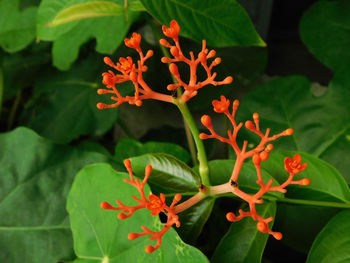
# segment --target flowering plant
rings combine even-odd
[[[122,73],[116,75],[111,71],[102,74],[103,83],[108,89],[99,89],[98,94],[112,93],[111,99],[117,102],[110,105],[102,103],[96,105],[100,109],[116,107],[125,102],[141,106],[144,99],[153,99],[173,103],[179,108],[192,133],[198,150],[199,168],[199,174],[202,182],[198,187],[198,193],[183,202],[179,203],[182,197],[179,193],[174,196],[170,206],[166,205],[164,193],[160,193],[159,197],[153,194],[147,198],[143,189],[151,173],[152,165],[145,166],[145,175],[142,182],[134,178],[130,160],[126,159],[124,163],[130,175],[130,180],[124,179],[125,182],[137,188],[141,198],[131,197],[140,204],[133,206],[126,206],[117,199],[117,208],[104,201],[101,205],[102,209],[123,211],[117,215],[119,219],[126,219],[133,215],[135,211],[144,208],[151,210],[152,215],[157,217],[160,212],[164,213],[167,219],[163,229],[158,232],[150,230],[144,226],[140,226],[144,231],[140,233],[130,233],[128,237],[132,240],[145,235],[151,235],[150,240],[158,240],[155,246],[149,245],[144,249],[150,254],[160,247],[162,236],[174,225],[181,227],[178,214],[190,208],[208,196],[213,196],[227,193],[231,193],[247,202],[249,206],[249,211],[240,210],[237,217],[232,211],[226,214],[227,220],[233,222],[238,221],[246,217],[250,217],[257,222],[257,229],[261,232],[271,234],[278,240],[282,238],[282,233],[271,231],[269,224],[273,219],[273,217],[264,218],[257,213],[255,204],[262,204],[264,194],[275,191],[286,194],[286,187],[291,184],[310,185],[310,180],[306,178],[298,180],[293,180],[295,175],[299,173],[307,167],[307,163],[301,164],[301,156],[297,153],[293,158],[285,157],[284,166],[289,175],[282,184],[273,186],[274,179],[264,182],[261,170],[261,162],[268,160],[270,151],[273,149],[273,145],[269,143],[283,136],[293,135],[293,130],[289,128],[282,132],[274,135],[270,135],[270,128],[263,133],[260,128],[260,120],[258,112],[253,114],[253,121],[249,120],[245,121],[245,128],[254,133],[260,138],[260,142],[253,149],[247,150],[248,141],[244,140],[242,147],[237,144],[238,131],[243,127],[243,122],[237,123],[235,118],[239,103],[236,99],[232,104],[232,111],[229,110],[230,102],[225,96],[221,96],[221,100],[213,100],[212,104],[215,112],[224,114],[232,124],[232,130],[227,130],[227,138],[216,133],[213,127],[210,116],[204,114],[201,119],[202,124],[209,130],[210,134],[202,133],[198,135],[198,131],[195,126],[186,105],[187,101],[197,95],[199,89],[209,84],[216,86],[220,85],[229,84],[233,81],[233,77],[227,77],[222,81],[215,81],[216,73],[212,73],[212,69],[221,62],[221,58],[215,58],[208,66],[208,60],[214,57],[216,53],[214,50],[209,51],[206,47],[206,41],[203,40],[202,49],[196,58],[192,50],[189,58],[185,57],[181,49],[178,36],[181,28],[176,21],[172,20],[169,27],[163,26],[162,28],[164,35],[172,39],[175,44],[171,45],[166,39],[162,39],[158,42],[169,49],[173,58],[165,57],[161,58],[163,63],[170,63],[169,70],[176,82],[167,86],[170,91],[183,87],[184,92],[179,91],[182,95],[176,98],[153,91],[146,83],[143,78],[143,72],[148,71],[144,63],[154,52],[148,49],[145,57],[140,47],[141,37],[138,33],[133,33],[132,38],[125,38],[125,45],[136,50],[140,58],[137,62],[137,66],[133,63],[131,58],[120,58],[116,66],[108,56],[104,58],[105,63]],[[210,184],[208,166],[204,149],[201,140],[214,138],[231,146],[236,155],[235,165],[230,178],[226,183],[214,186]],[[260,188],[255,194],[248,194],[240,189],[238,181],[243,163],[251,157],[256,170],[257,182]],[[134,96],[121,96],[116,84],[131,80],[135,89]],[[190,80],[186,84],[182,79],[175,62],[183,62],[189,66],[190,72]],[[197,75],[197,66],[202,65],[206,73],[206,79],[198,82]]]

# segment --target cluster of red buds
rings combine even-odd
[[[256,134],[260,137],[260,141],[254,149],[247,150],[248,141],[244,141],[241,149],[236,142],[238,132],[242,128],[243,123],[237,123],[235,119],[236,112],[239,106],[239,101],[235,100],[232,105],[232,111],[229,111],[230,101],[221,95],[221,101],[215,100],[212,103],[215,112],[220,113],[224,113],[231,123],[233,129],[227,131],[227,137],[223,137],[216,133],[212,125],[210,116],[206,115],[202,116],[201,121],[204,126],[210,131],[210,134],[201,133],[199,138],[204,139],[215,138],[222,142],[230,145],[236,153],[236,161],[229,183],[220,187],[230,189],[231,188],[230,192],[244,200],[249,204],[250,212],[245,212],[241,209],[238,216],[231,212],[227,213],[226,217],[230,222],[238,221],[246,217],[250,217],[254,220],[258,221],[257,225],[257,229],[262,232],[271,234],[278,240],[282,238],[282,234],[278,232],[274,232],[269,228],[268,223],[272,221],[273,217],[263,218],[257,214],[255,205],[263,203],[262,196],[266,193],[271,191],[286,192],[286,187],[291,184],[307,185],[311,184],[309,179],[293,180],[295,175],[299,173],[307,167],[307,163],[301,164],[301,156],[297,154],[292,158],[286,157],[284,161],[285,170],[290,174],[285,182],[277,186],[272,186],[273,180],[272,178],[265,184],[262,178],[261,171],[261,162],[269,159],[269,152],[273,149],[273,145],[268,143],[273,141],[282,136],[288,136],[293,134],[293,130],[289,128],[278,134],[270,136],[270,131],[269,127],[264,134],[260,129],[259,122],[260,120],[258,112],[253,114],[253,121],[249,120],[245,122],[245,128]],[[255,167],[257,175],[257,183],[260,187],[259,191],[252,195],[247,194],[239,188],[238,181],[241,168],[244,162],[247,158],[251,158]]]
[[[98,103],[96,108],[101,109],[117,107],[121,104],[127,102],[141,107],[143,99],[153,99],[168,102],[173,102],[173,96],[156,92],[151,89],[143,79],[143,73],[147,71],[147,67],[145,63],[153,54],[153,50],[148,50],[145,56],[140,48],[141,39],[141,35],[137,33],[133,33],[131,38],[126,38],[124,42],[127,47],[134,49],[139,53],[139,59],[135,64],[131,57],[123,58],[121,57],[116,64],[108,57],[103,58],[105,63],[119,72],[117,75],[111,70],[102,74],[103,78],[103,83],[107,89],[98,89],[98,94],[112,94],[111,99],[116,102],[112,104]],[[220,85],[229,84],[233,81],[233,77],[228,77],[221,81],[215,81],[216,73],[212,73],[212,69],[221,62],[221,58],[215,58],[208,66],[207,60],[214,57],[216,53],[214,50],[208,51],[205,40],[203,40],[202,48],[196,59],[192,51],[189,58],[185,57],[181,49],[178,37],[180,28],[177,22],[174,20],[170,22],[170,27],[163,26],[162,28],[164,35],[170,38],[174,41],[174,46],[164,39],[160,39],[160,44],[170,49],[170,52],[173,58],[162,57],[162,63],[171,63],[169,69],[179,83],[167,85],[168,91],[174,91],[180,86],[184,88],[184,92],[181,97],[182,101],[187,101],[196,95],[198,89],[211,84],[215,86]],[[116,85],[130,80],[134,84],[135,91],[133,96],[122,96]],[[182,80],[175,62],[183,62],[189,65],[190,71],[190,79],[187,84]],[[197,68],[200,63],[208,75],[204,81],[197,81]]]
[[[159,197],[153,194],[149,195],[148,200],[144,192],[144,187],[151,173],[152,169],[151,165],[147,165],[145,171],[145,175],[143,181],[138,181],[140,180],[134,178],[133,174],[130,160],[127,159],[123,162],[130,176],[130,180],[124,179],[125,182],[133,186],[138,190],[140,194],[140,198],[133,196],[131,197],[140,204],[133,206],[127,206],[118,200],[115,202],[119,205],[115,207],[106,202],[102,202],[100,206],[104,209],[121,211],[123,212],[118,214],[118,218],[122,220],[131,217],[134,213],[136,211],[140,209],[145,208],[151,211],[151,215],[156,216],[160,213],[164,213],[167,217],[167,221],[161,230],[157,232],[153,231],[142,225],[143,232],[139,233],[129,233],[128,237],[131,241],[142,236],[150,235],[149,240],[158,240],[155,246],[148,245],[145,249],[146,253],[151,253],[160,247],[162,240],[162,236],[175,224],[176,227],[180,227],[179,219],[173,207],[181,200],[182,196],[179,194],[175,195],[172,202],[170,206],[167,206],[165,202],[165,195],[161,193]]]
[[[209,130],[210,134],[202,133],[198,136],[202,139],[214,138],[230,145],[236,153],[236,161],[230,178],[227,183],[215,186],[199,186],[199,192],[182,203],[176,204],[182,199],[180,194],[175,195],[170,206],[166,205],[164,195],[157,196],[152,194],[147,197],[144,192],[144,187],[151,173],[152,168],[149,164],[145,170],[145,176],[142,182],[134,178],[130,161],[126,159],[125,164],[130,176],[130,180],[124,179],[125,182],[135,187],[140,192],[140,198],[131,196],[139,204],[134,206],[127,206],[117,200],[118,207],[114,207],[105,201],[100,204],[103,209],[122,211],[118,215],[118,219],[126,219],[133,215],[135,211],[144,208],[151,210],[151,215],[156,216],[160,213],[164,213],[168,219],[161,231],[155,232],[142,225],[143,233],[130,233],[128,237],[132,240],[145,235],[150,235],[150,240],[157,240],[156,246],[146,246],[146,252],[151,253],[160,247],[162,237],[173,225],[180,227],[180,222],[177,214],[191,207],[209,195],[214,195],[231,192],[249,204],[249,211],[239,210],[239,215],[230,212],[225,216],[230,222],[237,221],[249,216],[257,222],[257,229],[262,232],[271,234],[277,239],[282,239],[282,233],[271,231],[269,224],[274,218],[263,218],[256,212],[256,205],[264,202],[262,198],[265,193],[275,191],[285,193],[287,186],[292,184],[309,185],[310,179],[294,180],[294,176],[302,171],[307,167],[307,163],[301,164],[301,157],[297,153],[293,158],[285,157],[284,166],[289,175],[286,181],[279,185],[272,185],[274,179],[270,179],[266,184],[263,180],[261,170],[261,162],[268,160],[270,151],[274,148],[271,142],[282,136],[288,136],[293,134],[293,130],[289,128],[279,134],[271,135],[269,127],[264,133],[260,128],[260,120],[258,112],[253,114],[253,121],[249,120],[244,123],[245,128],[254,133],[261,139],[254,149],[247,149],[248,141],[244,141],[242,147],[237,144],[237,137],[239,130],[243,127],[243,123],[236,123],[235,116],[240,103],[236,99],[232,104],[232,112],[230,109],[230,101],[222,95],[220,100],[214,100],[212,104],[216,113],[224,113],[232,125],[232,130],[227,130],[227,138],[215,133],[210,116],[204,115],[201,119],[202,124]],[[148,50],[145,56],[140,48],[141,36],[133,32],[131,39],[125,38],[125,45],[136,50],[140,57],[135,65],[131,57],[121,58],[116,64],[108,57],[104,58],[105,63],[120,72],[116,74],[111,70],[103,74],[103,83],[107,89],[99,89],[97,94],[113,94],[111,98],[115,103],[110,105],[102,103],[96,104],[99,109],[116,107],[125,102],[141,106],[143,99],[154,99],[174,103],[174,98],[170,95],[163,94],[153,91],[146,83],[143,78],[143,72],[147,71],[145,61],[153,55],[153,51]],[[196,58],[192,51],[189,58],[185,57],[181,49],[178,37],[180,30],[178,23],[172,20],[169,27],[163,26],[162,28],[164,35],[173,40],[173,45],[164,39],[160,39],[160,44],[170,49],[172,58],[164,57],[160,60],[164,63],[170,63],[169,70],[177,82],[166,87],[170,91],[176,91],[179,87],[183,87],[184,91],[180,98],[184,103],[196,95],[199,89],[207,85],[218,85],[229,84],[233,81],[233,77],[228,77],[221,81],[214,80],[217,74],[212,72],[213,67],[221,63],[221,58],[215,58],[208,66],[208,59],[214,58],[216,54],[214,50],[207,50],[205,39],[202,43],[202,48]],[[254,194],[249,194],[241,190],[237,183],[243,163],[251,157],[256,170],[257,178],[256,182],[260,189]],[[122,96],[115,85],[127,81],[131,81],[136,89],[133,96]],[[183,62],[189,66],[190,72],[189,82],[185,83],[180,76],[176,63]],[[206,80],[197,81],[197,69],[200,63],[206,73]]]

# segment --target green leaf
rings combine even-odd
[[[75,174],[86,165],[96,162],[109,161],[104,155],[78,150],[67,146],[54,144],[25,128],[19,128],[9,133],[0,134],[0,242],[1,246],[0,261],[17,263],[55,262],[72,259],[73,254],[71,233],[65,206],[66,198]]]
[[[289,198],[312,200],[341,202],[350,203],[350,190],[344,179],[337,170],[326,162],[314,156],[304,153],[298,153],[302,158],[302,163],[308,163],[308,167],[299,174],[295,176],[295,181],[304,178],[309,178],[311,182],[309,186],[292,185],[288,187],[288,191],[285,195]],[[287,179],[288,174],[284,169],[284,157],[292,157],[297,153],[288,151],[284,151],[274,152],[276,151],[270,153],[268,161],[262,163],[262,167],[281,183]]]
[[[204,226],[208,219],[212,211],[215,202],[215,198],[210,197],[201,201],[195,205],[179,214],[180,221],[182,226],[177,231],[182,239],[186,242],[192,244],[196,241],[202,231]]]
[[[32,128],[42,135],[55,141],[65,143],[69,142],[84,134],[88,134],[96,136],[101,136],[111,128],[116,121],[119,112],[114,109],[101,111],[97,109],[96,104],[102,100],[107,99],[102,96],[98,96],[96,92],[99,87],[96,77],[99,75],[101,63],[95,56],[84,61],[72,70],[66,73],[55,73],[45,78],[38,83],[36,87],[32,98],[27,105],[22,120],[27,126]]]
[[[170,155],[164,154],[158,153],[160,154],[148,154],[137,157],[130,158],[135,175],[139,177],[143,177],[145,168],[148,164],[152,165],[152,173],[148,181],[149,183],[165,193],[197,192],[200,183],[200,179],[196,172],[188,166],[183,162]]]
[[[241,221],[232,223],[230,229],[222,239],[217,247],[211,260],[211,262],[222,262],[257,263],[261,262],[263,252],[268,238],[268,234],[257,231],[256,221],[249,217],[241,220]],[[263,218],[274,217],[276,212],[276,202],[268,202],[258,207],[258,212]]]
[[[235,161],[231,160],[214,160],[209,162],[209,169],[210,181],[212,185],[217,185],[227,183],[231,176],[235,163]],[[239,187],[244,191],[248,193],[253,194],[260,190],[260,185],[256,184],[257,178],[256,171],[255,167],[251,164],[245,163],[242,167],[238,181]],[[270,174],[264,170],[262,170],[262,177],[264,182],[267,183],[271,178],[275,179],[272,185],[278,185],[277,180]],[[276,197],[284,197],[280,192],[269,192],[268,195]]]
[[[104,16],[112,16],[119,15],[123,14],[124,7],[118,4],[112,2],[106,1],[93,1],[91,2],[76,4],[68,7],[60,11],[55,17],[53,21],[47,24],[49,26],[56,26],[74,21],[83,19],[99,17]]]
[[[266,45],[255,30],[253,25],[248,15],[242,6],[234,0],[226,0],[214,2],[197,0],[166,0],[162,1],[152,0],[140,0],[144,6],[151,15],[163,24],[168,26],[170,21],[174,19],[178,22],[181,28],[180,34],[193,39],[200,43],[203,38],[207,40],[208,45],[219,47],[238,45],[243,46],[264,46]]]
[[[53,62],[55,66],[62,70],[67,70],[78,57],[80,46],[95,37],[97,42],[96,49],[97,52],[110,54],[114,52],[120,44],[124,38],[134,20],[138,17],[139,13],[131,10],[125,9],[121,15],[110,16],[106,17],[99,17],[73,21],[69,23],[63,24],[53,27],[46,26],[62,11],[77,4],[87,4],[96,1],[82,0],[83,1],[73,0],[68,2],[65,0],[43,0],[39,6],[37,18],[37,37],[42,40],[54,41],[52,53],[53,53]],[[124,2],[120,0],[113,0],[109,1],[103,1],[123,6]]]
[[[35,7],[29,7],[22,11],[19,11],[19,0],[2,0],[0,3],[0,45],[5,51],[10,52],[15,52],[23,49],[33,41],[35,36],[35,19],[37,8]]]
[[[350,11],[350,2],[346,0],[342,0],[338,1],[318,1],[305,12],[301,20],[300,29],[301,38],[310,51],[325,65],[336,71],[340,68],[347,68],[350,62],[350,52],[349,48],[350,34],[350,19],[349,15]]]
[[[290,205],[289,203],[278,203],[276,217],[275,228],[283,234],[282,242],[293,249],[302,253],[307,254],[309,251],[314,240],[317,235],[333,216],[337,214],[341,209],[338,208],[322,207],[306,205]]]
[[[176,144],[164,142],[151,142],[141,143],[136,140],[128,138],[123,138],[119,140],[115,148],[115,153],[114,158],[119,161],[123,161],[123,160],[128,158],[146,154],[151,153],[165,153],[171,155],[180,160],[186,163],[190,161],[190,156],[188,152],[180,146]]]
[[[348,262],[350,259],[350,219],[349,221],[350,214],[350,210],[345,210],[334,217],[319,234],[313,244],[308,256],[306,263],[333,263]]]
[[[238,112],[238,121],[244,121],[248,119],[252,119],[252,114],[257,111],[260,115],[260,125],[263,131],[267,128],[271,128],[270,134],[276,134],[288,128],[293,128],[294,132],[292,136],[284,137],[273,143],[277,148],[307,152],[318,157],[324,157],[328,159],[332,159],[329,155],[338,154],[334,158],[347,159],[350,154],[350,147],[345,146],[341,153],[337,154],[334,145],[346,138],[348,129],[350,128],[350,89],[346,88],[350,81],[349,74],[338,73],[327,90],[323,95],[317,97],[311,93],[310,86],[310,81],[304,77],[298,76],[293,76],[275,79],[260,86],[249,93],[244,99]],[[344,161],[342,165],[343,175],[350,184],[350,162]],[[246,135],[250,143],[257,143],[257,137],[247,130]],[[242,129],[242,136],[246,129]]]
[[[155,243],[144,236],[132,241],[128,240],[127,236],[129,232],[142,232],[140,226],[144,225],[152,230],[156,229],[160,230],[161,224],[159,218],[150,216],[150,211],[146,209],[138,211],[131,217],[120,222],[117,218],[115,211],[108,211],[100,209],[100,202],[105,201],[112,203],[117,199],[123,203],[131,205],[136,202],[131,199],[131,195],[138,195],[136,189],[129,185],[125,185],[124,178],[128,178],[128,175],[115,172],[109,165],[103,164],[97,164],[86,167],[80,171],[75,180],[68,197],[67,207],[70,217],[74,240],[74,249],[78,258],[75,262],[134,262],[208,262],[207,258],[197,249],[183,243],[176,233],[174,229],[170,229],[163,237],[161,247],[151,254],[146,254],[144,248],[148,245],[154,245]],[[144,192],[149,193],[149,189],[147,186]]]

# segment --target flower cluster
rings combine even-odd
[[[153,50],[148,50],[145,56],[140,48],[141,39],[141,35],[137,33],[133,33],[131,38],[126,38],[124,42],[126,46],[136,50],[139,55],[139,59],[134,63],[132,57],[120,58],[116,64],[108,57],[103,58],[105,63],[119,72],[117,75],[111,70],[102,74],[103,79],[102,82],[106,87],[105,89],[98,89],[97,94],[112,94],[111,99],[116,102],[112,104],[98,103],[97,106],[98,109],[112,108],[117,107],[121,104],[127,102],[141,107],[143,99],[153,99],[168,102],[173,102],[173,96],[156,92],[149,87],[143,78],[143,73],[147,71],[147,67],[145,63],[153,54]],[[215,81],[216,73],[212,73],[212,68],[220,63],[221,59],[217,58],[212,61],[210,65],[207,64],[207,60],[215,56],[215,50],[208,51],[205,40],[203,40],[202,49],[199,53],[197,58],[195,58],[193,52],[190,52],[190,58],[186,58],[181,50],[178,38],[180,28],[177,22],[174,20],[170,22],[170,27],[163,26],[162,29],[165,36],[173,39],[175,45],[172,45],[164,39],[160,39],[160,44],[166,47],[170,48],[170,52],[174,58],[162,58],[162,63],[170,63],[169,68],[170,72],[174,75],[178,83],[168,85],[167,88],[169,91],[173,91],[182,86],[185,90],[181,98],[185,102],[197,94],[197,90],[209,84],[217,86],[218,85],[229,84],[233,81],[233,77],[228,77],[221,81]],[[184,62],[190,66],[190,79],[188,84],[182,81],[175,62]],[[133,96],[123,96],[115,85],[131,80],[135,89]],[[200,63],[206,72],[207,78],[201,82],[197,81],[197,67]]]
[[[101,202],[101,208],[109,210],[115,210],[123,212],[118,214],[118,218],[122,220],[131,217],[134,213],[136,211],[143,208],[150,210],[152,215],[155,216],[162,212],[167,216],[167,221],[163,227],[159,232],[153,231],[142,225],[143,232],[139,233],[129,233],[128,237],[131,241],[145,235],[150,235],[150,240],[157,240],[156,246],[148,245],[145,249],[146,253],[151,253],[160,247],[162,240],[162,236],[170,229],[172,225],[180,226],[180,222],[178,216],[175,211],[174,207],[181,199],[181,195],[177,193],[174,197],[172,202],[170,206],[167,206],[165,202],[165,198],[164,194],[160,194],[160,197],[153,194],[149,195],[148,200],[144,192],[144,187],[151,173],[152,169],[151,165],[147,165],[145,171],[145,175],[143,181],[138,181],[140,180],[134,178],[133,174],[130,160],[127,159],[123,162],[130,176],[130,180],[124,179],[125,182],[133,186],[138,190],[140,194],[140,199],[135,196],[131,197],[140,204],[133,206],[127,206],[118,200],[115,202],[119,205],[115,207],[106,202]]]
[[[260,120],[258,112],[253,114],[253,121],[249,120],[245,122],[245,128],[256,134],[260,138],[260,142],[254,149],[247,150],[248,141],[244,141],[241,149],[237,143],[237,135],[244,123],[236,123],[235,116],[240,103],[236,99],[232,104],[232,111],[228,110],[231,102],[222,95],[220,101],[215,99],[212,103],[215,112],[220,113],[224,113],[232,124],[233,130],[227,130],[228,137],[223,137],[216,133],[212,125],[210,116],[206,115],[202,116],[201,121],[204,126],[209,130],[210,134],[201,133],[199,138],[204,139],[214,138],[230,145],[236,153],[236,162],[230,180],[227,184],[220,186],[221,191],[225,188],[248,203],[250,210],[247,212],[240,210],[238,216],[231,212],[227,213],[226,218],[231,222],[240,220],[246,217],[250,217],[254,220],[258,221],[257,225],[257,229],[262,232],[271,234],[277,239],[282,239],[282,234],[278,232],[274,232],[269,228],[268,223],[272,221],[273,217],[264,218],[257,214],[255,205],[263,203],[262,196],[266,193],[271,191],[286,192],[286,187],[291,184],[307,185],[311,184],[309,179],[293,180],[295,175],[299,173],[307,167],[307,163],[301,164],[301,156],[297,154],[292,158],[286,157],[284,162],[285,170],[290,174],[285,182],[277,186],[272,186],[273,179],[270,179],[266,184],[263,180],[261,172],[261,162],[269,159],[269,153],[273,148],[271,142],[282,136],[293,135],[293,129],[288,129],[278,134],[270,136],[270,128],[266,129],[265,133],[261,132],[259,124]],[[238,184],[239,174],[244,161],[251,157],[255,167],[257,176],[257,180],[260,190],[254,194],[250,195],[241,190]]]
[[[212,72],[213,67],[219,65],[221,61],[220,57],[215,58],[208,66],[208,59],[212,59],[217,53],[213,50],[209,51],[206,47],[206,41],[202,40],[202,49],[199,53],[196,59],[192,50],[188,59],[182,52],[178,38],[180,28],[177,22],[174,19],[170,24],[170,29],[165,26],[162,28],[164,35],[172,39],[175,45],[171,45],[167,40],[163,39],[160,40],[160,44],[170,49],[170,52],[173,58],[163,57],[161,61],[164,63],[170,63],[169,70],[177,80],[177,83],[167,85],[167,90],[175,90],[179,87],[183,87],[185,90],[181,97],[183,101],[187,101],[197,94],[197,90],[210,84],[215,86],[233,83],[233,78],[230,76],[221,81],[214,81],[217,74]],[[184,62],[190,67],[190,79],[188,83],[186,83],[181,79],[176,62]],[[206,79],[202,81],[197,81],[197,68],[199,64],[202,66],[206,73]]]

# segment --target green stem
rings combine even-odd
[[[21,89],[17,94],[14,102],[11,109],[9,118],[8,123],[7,130],[11,130],[11,129],[13,126],[16,114],[21,98]]]
[[[199,173],[203,184],[208,187],[210,186],[209,175],[209,170],[207,158],[203,142],[202,141],[199,137],[199,132],[195,122],[188,108],[186,103],[180,98],[174,100],[188,126],[190,130],[196,145],[198,153],[197,152],[197,157],[199,161]]]

